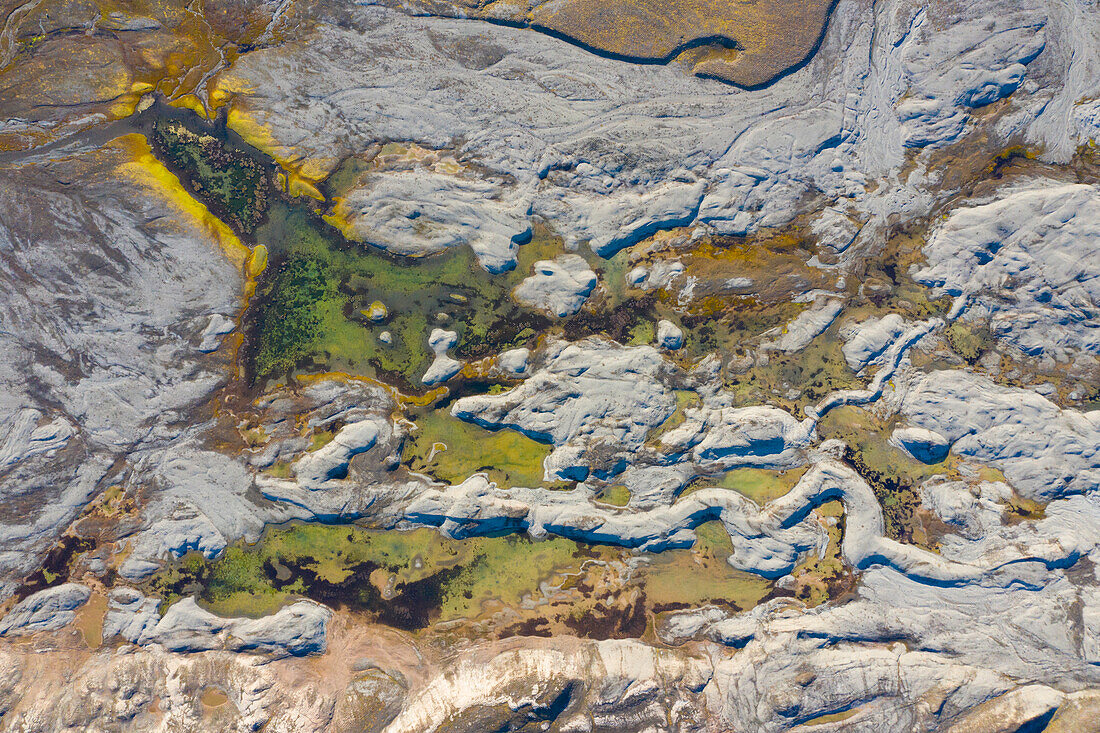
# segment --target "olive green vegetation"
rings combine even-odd
[[[349,526],[298,523],[269,528],[255,545],[233,544],[215,561],[193,552],[161,569],[147,583],[146,591],[167,600],[161,610],[185,596],[194,595],[202,607],[222,616],[263,616],[301,597],[365,613],[378,622],[409,630],[423,629],[435,622],[476,618],[504,607],[520,608],[527,597],[540,595],[542,582],[576,578],[584,567],[597,568],[597,574],[615,573],[609,562],[620,565],[631,553],[623,548],[592,546],[558,537],[536,542],[520,535],[452,540],[431,529],[378,531]],[[771,592],[772,584],[763,578],[732,569],[726,561],[733,548],[721,522],[709,522],[698,528],[694,547],[646,556],[638,574],[632,574],[629,587],[641,590],[650,609],[658,611],[690,604],[713,603],[741,609],[750,608]],[[588,594],[582,594],[574,611],[592,604]]]
[[[727,375],[726,386],[732,392],[736,405],[774,404],[796,414],[800,408],[817,403],[834,390],[861,388],[864,383],[848,366],[841,350],[841,343],[831,329],[812,341],[807,347],[794,354],[770,353],[766,364],[756,364],[743,373]],[[788,394],[793,388],[797,394]]]
[[[697,408],[702,405],[702,399],[697,392],[690,390],[675,390],[674,394],[676,402],[674,411],[666,420],[649,433],[646,440],[652,445],[657,445],[663,435],[681,425],[687,420],[687,410]]]
[[[150,591],[167,599],[166,607],[185,595],[196,593],[201,606],[223,616],[259,616],[268,614],[300,596],[380,615],[380,620],[408,628],[421,628],[431,621],[477,616],[489,600],[514,605],[539,588],[539,582],[561,570],[575,570],[587,556],[574,541],[558,538],[536,542],[519,535],[452,540],[429,528],[410,531],[372,531],[355,527],[314,524],[297,524],[269,528],[256,545],[231,545],[213,562],[194,552],[158,572],[148,583]]]
[[[278,269],[259,288],[258,336],[255,351],[255,373],[258,378],[282,375],[310,358],[316,366],[364,374],[414,388],[431,360],[426,341],[433,326],[455,330],[460,336],[454,353],[461,358],[474,359],[531,342],[549,322],[540,316],[518,308],[509,295],[536,257],[549,253],[559,244],[545,239],[520,248],[522,265],[513,272],[492,276],[480,267],[468,247],[421,259],[395,258],[370,247],[346,243],[339,234],[302,209],[279,202],[271,207],[267,221],[257,232],[257,240],[266,244]],[[384,303],[389,313],[380,323],[371,322],[364,313],[375,300]],[[394,343],[386,344],[378,339],[383,330],[391,333]]]
[[[628,505],[632,494],[626,486],[620,484],[616,484],[603,488],[595,499],[598,501],[613,506],[624,507]]]
[[[798,482],[807,469],[803,468],[791,469],[784,471],[754,468],[738,468],[717,475],[696,477],[679,495],[680,499],[705,488],[721,488],[735,491],[752,500],[761,506],[789,492]]]
[[[981,325],[971,325],[955,322],[948,327],[945,332],[946,337],[952,349],[969,364],[973,365],[979,360],[981,356],[993,346],[993,338],[987,326]]]
[[[805,472],[805,468],[782,471],[753,468],[742,468],[725,472],[718,481],[708,485],[734,490],[762,506],[767,503],[786,494],[794,487]]]
[[[212,135],[191,131],[182,122],[159,119],[153,125],[154,150],[175,170],[181,172],[184,183],[213,209],[216,214],[240,231],[251,232],[262,220],[267,204],[269,182],[265,169],[246,153],[233,148]]]
[[[870,485],[883,510],[887,537],[895,540],[924,545],[929,543],[917,512],[921,505],[920,495],[915,486],[923,479],[936,474],[951,474],[950,458],[938,464],[928,465],[916,460],[887,442],[892,426],[858,407],[841,407],[830,412],[818,425],[818,432],[823,440],[836,438],[844,441],[847,446],[845,459]]]
[[[700,525],[696,530],[697,539],[691,550],[671,550],[649,556],[650,561],[644,568],[645,591],[649,601],[658,611],[664,607],[688,607],[714,603],[745,610],[756,605],[772,591],[773,583],[756,575],[734,569],[727,562],[733,548],[728,534],[720,521],[712,521]]]
[[[535,487],[543,484],[543,462],[552,450],[550,446],[537,442],[518,432],[506,429],[491,431],[455,418],[445,410],[434,410],[414,419],[417,428],[406,442],[403,451],[403,461],[410,469],[451,484],[457,484],[477,472],[486,472],[491,480],[504,487]]]
[[[817,514],[823,518],[832,518],[836,522],[826,524],[826,531],[829,539],[823,556],[812,553],[791,573],[795,581],[794,595],[808,605],[817,606],[850,590],[854,584],[854,576],[850,567],[846,565],[841,555],[841,547],[845,525],[844,506],[838,501],[831,501],[823,504],[816,509]]]

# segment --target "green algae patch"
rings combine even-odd
[[[931,543],[921,518],[923,513],[920,495],[915,486],[922,480],[934,475],[958,476],[953,464],[958,461],[954,456],[932,465],[921,463],[887,442],[893,425],[857,407],[841,407],[830,412],[817,426],[822,440],[837,438],[846,443],[845,459],[870,486],[882,508],[887,536],[894,540],[931,547]]]
[[[945,329],[944,334],[952,349],[968,364],[973,365],[988,351],[995,345],[988,326],[955,322]]]
[[[529,343],[549,324],[547,319],[518,307],[509,294],[521,278],[520,270],[493,276],[479,266],[472,252],[464,246],[427,258],[396,257],[366,245],[348,243],[340,234],[300,207],[279,202],[270,208],[267,222],[256,233],[257,239],[266,243],[278,267],[260,286],[256,318],[254,360],[256,378],[276,377],[298,368],[344,371],[373,377],[410,390],[418,388],[432,357],[426,345],[433,327],[455,330],[459,337],[453,354],[469,361]],[[520,249],[524,261],[545,252],[548,242],[526,245]]]
[[[702,399],[697,392],[690,390],[674,390],[675,408],[672,414],[660,425],[651,431],[647,438],[647,443],[656,446],[663,435],[683,424],[687,418],[687,410],[697,408],[702,405]]]
[[[773,583],[759,576],[735,569],[726,562],[734,548],[721,522],[711,521],[701,525],[695,530],[697,539],[692,549],[670,550],[649,556],[649,562],[644,567],[644,587],[648,601],[655,611],[694,607],[705,604],[716,604],[737,610],[745,610],[756,605],[772,591]]]
[[[752,500],[761,506],[788,493],[798,482],[807,469],[803,468],[783,471],[754,468],[741,468],[725,472],[718,481],[702,485],[719,487],[734,490]]]
[[[162,569],[148,583],[148,591],[165,598],[164,608],[184,596],[194,594],[202,607],[223,616],[264,616],[301,596],[366,613],[381,623],[413,631],[436,621],[477,616],[488,601],[513,605],[539,590],[539,582],[557,572],[575,570],[587,556],[576,542],[556,537],[539,543],[519,535],[453,540],[427,528],[410,531],[374,531],[356,527],[315,524],[296,524],[269,528],[255,545],[234,544],[213,561],[194,552]]]
[[[582,543],[557,536],[535,542],[524,535],[451,539],[430,528],[402,531],[307,523],[269,527],[255,545],[235,544],[214,561],[194,552],[162,568],[146,583],[145,592],[166,599],[162,611],[182,597],[194,596],[201,606],[222,616],[262,616],[302,597],[362,614],[371,621],[412,632],[430,627],[443,633],[460,627],[498,635],[570,633],[592,638],[636,638],[645,632],[650,615],[699,604],[713,604],[736,610],[748,609],[775,593],[773,582],[733,569],[726,561],[733,548],[720,521],[699,526],[694,547],[640,555],[626,548]]]
[[[624,507],[628,505],[632,494],[626,486],[619,484],[615,484],[602,489],[595,499],[598,501],[613,506],[620,507]]]
[[[494,432],[456,418],[444,410],[435,410],[416,418],[416,430],[404,446],[403,462],[412,470],[451,484],[459,483],[475,473],[484,472],[501,487],[535,487],[543,484],[543,462],[552,450],[551,446],[535,441],[519,432],[505,429]]]
[[[468,618],[476,615],[489,603],[511,606],[518,605],[525,596],[537,591],[540,581],[580,564],[575,542],[557,536],[537,543],[516,535],[500,538],[479,538],[468,540],[473,558],[445,589],[440,609],[440,619]]]
[[[856,389],[864,387],[864,381],[853,373],[843,356],[840,342],[835,336],[836,324],[797,353],[770,352],[766,361],[758,361],[745,371],[726,375],[725,386],[732,393],[736,406],[773,404],[796,414],[803,407],[815,404],[835,390]]]
[[[151,135],[158,156],[165,160],[181,177],[188,188],[212,208],[218,217],[234,226],[238,231],[251,232],[261,221],[266,210],[270,183],[265,169],[248,153],[236,149],[210,134],[190,130],[182,122],[164,119],[154,121]]]

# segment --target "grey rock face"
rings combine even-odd
[[[533,267],[534,273],[522,281],[515,289],[513,294],[517,301],[544,311],[553,316],[564,317],[575,314],[581,307],[596,285],[597,277],[582,257],[575,255],[561,255],[554,260],[545,260],[536,262]]]
[[[61,527],[70,522],[94,493],[107,485],[115,460],[179,438],[184,412],[224,382],[224,360],[195,351],[191,337],[205,327],[211,313],[235,313],[240,299],[241,275],[207,232],[134,177],[131,158],[123,145],[111,144],[90,152],[77,141],[72,155],[56,161],[45,156],[17,165],[0,164],[0,252],[0,299],[4,304],[4,331],[13,336],[0,341],[0,427],[0,500],[5,508],[0,519],[0,588],[10,590],[15,579],[31,570]]]
[[[515,268],[518,243],[529,236],[530,226],[527,216],[528,203],[523,191],[516,191],[499,180],[484,180],[468,171],[460,176],[437,170],[415,168],[404,170],[384,170],[371,174],[365,185],[355,188],[343,199],[353,236],[392,252],[405,255],[424,256],[462,245],[471,247],[483,267],[490,272],[496,273]]]
[[[901,412],[911,426],[931,431],[950,444],[954,453],[988,462],[1002,470],[1014,487],[1029,497],[1047,500],[1069,494],[1090,491],[1100,484],[1100,424],[1096,413],[1061,409],[1047,399],[1031,391],[998,386],[983,377],[962,371],[941,371],[914,378],[899,394]],[[925,443],[940,443],[938,438],[925,434]]]
[[[915,272],[917,280],[959,299],[956,311],[966,307],[990,314],[992,330],[1028,354],[1061,357],[1073,350],[1100,354],[1100,190],[1095,186],[1038,180],[1010,189],[993,202],[956,210],[934,230],[925,249],[929,264]]]
[[[765,349],[772,349],[789,353],[802,350],[815,338],[826,330],[842,311],[844,305],[841,301],[833,299],[823,299],[800,314],[783,328],[781,334],[772,342],[765,345]]]
[[[0,636],[18,636],[60,629],[72,622],[75,618],[75,610],[87,602],[91,592],[88,587],[74,583],[67,583],[36,592],[19,603],[0,621]]]
[[[662,348],[673,350],[679,349],[683,344],[683,333],[681,329],[671,322],[667,320],[660,320],[657,325],[657,330],[656,334],[657,344]]]
[[[420,380],[426,385],[431,386],[446,381],[458,373],[462,366],[460,362],[450,357],[446,352],[457,343],[457,332],[436,328],[430,333],[428,345],[435,355],[433,362]]]
[[[850,327],[842,351],[848,364],[854,371],[858,371],[874,361],[885,351],[888,346],[904,333],[907,325],[899,314],[889,314],[881,318],[871,318]]]
[[[143,597],[135,591],[123,590],[112,595],[103,635],[118,635],[138,645],[158,644],[171,651],[191,653],[219,649],[268,655],[273,657],[300,656],[323,653],[327,643],[327,624],[333,612],[326,607],[310,601],[299,601],[283,608],[274,614],[257,619],[222,618],[200,608],[191,597],[175,602],[161,618],[156,615],[157,602]]]
[[[494,429],[511,427],[536,440],[553,444],[556,448],[546,461],[545,470],[547,478],[585,478],[592,469],[606,474],[620,472],[631,454],[642,445],[648,432],[670,416],[674,408],[674,399],[670,390],[658,380],[658,374],[667,367],[659,352],[649,346],[627,347],[594,339],[571,344],[559,342],[549,347],[543,368],[533,374],[521,385],[501,394],[466,397],[456,401],[452,409],[454,416]]]

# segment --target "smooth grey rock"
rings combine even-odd
[[[173,652],[195,652],[222,650],[260,654],[276,657],[299,656],[324,653],[327,646],[327,624],[333,612],[323,605],[310,601],[298,601],[270,615],[255,619],[220,617],[200,608],[193,598],[184,598],[168,608],[163,617],[155,617],[156,605],[133,590],[112,597],[109,609],[110,631],[138,645],[158,644]],[[105,623],[105,636],[109,626]]]
[[[310,488],[316,488],[333,479],[341,479],[346,477],[349,463],[353,457],[372,448],[378,439],[386,431],[386,424],[381,422],[376,418],[370,418],[345,425],[334,437],[332,441],[313,452],[307,453],[294,464],[294,470],[300,485]]]
[[[937,463],[945,459],[950,449],[950,442],[943,436],[931,430],[917,427],[894,429],[890,439],[890,443],[904,450],[916,459],[926,463]]]
[[[918,281],[957,298],[956,313],[968,305],[991,314],[991,330],[1028,354],[1058,357],[1077,349],[1100,355],[1100,188],[1093,185],[1060,183],[1039,178],[1007,189],[992,202],[956,209],[933,230],[924,249],[929,264],[913,274]]]
[[[763,350],[776,350],[787,353],[797,352],[805,348],[815,338],[827,329],[843,309],[843,304],[840,300],[823,298],[801,313],[783,328],[776,339],[763,345]]]
[[[446,352],[457,343],[457,333],[439,328],[434,328],[429,337],[428,346],[435,355],[433,362],[420,380],[426,385],[431,386],[448,380],[460,371],[462,367],[462,363],[450,357]]]
[[[139,639],[152,630],[162,618],[158,612],[161,602],[159,598],[150,598],[131,588],[119,587],[111,590],[108,596],[108,607],[104,620],[102,634],[104,640],[119,636],[132,641]]]
[[[1022,494],[1034,499],[1047,500],[1069,494],[1095,490],[1100,484],[1100,413],[1061,409],[1046,398],[1025,389],[998,386],[985,377],[958,370],[949,370],[914,376],[899,386],[898,405],[909,426],[934,431],[950,443],[952,452],[989,463],[1000,469],[1012,485]]]
[[[656,338],[658,346],[665,349],[674,350],[679,349],[683,344],[684,335],[681,329],[670,321],[662,319],[657,324]]]
[[[528,371],[528,363],[530,356],[530,350],[526,348],[519,348],[503,352],[497,357],[496,366],[510,376],[516,377],[525,376]]]
[[[416,167],[403,170],[380,170],[369,173],[363,184],[350,191],[342,200],[354,236],[373,245],[403,255],[424,256],[462,245],[470,246],[482,266],[491,273],[498,273],[515,268],[519,243],[530,236],[530,224],[527,216],[529,193],[504,184],[501,179],[481,178],[469,169],[458,175],[441,170]]]
[[[533,266],[534,273],[522,281],[513,292],[514,297],[521,303],[544,311],[553,316],[564,317],[575,314],[581,307],[596,285],[597,277],[582,257],[572,254],[564,254],[552,260],[537,261]]]
[[[0,636],[19,636],[63,628],[75,619],[75,610],[86,603],[92,592],[87,586],[75,583],[66,583],[36,592],[14,606],[0,623]]]
[[[667,367],[662,355],[651,346],[626,347],[595,338],[574,343],[554,342],[546,349],[544,366],[521,385],[501,394],[464,397],[455,402],[450,412],[457,417],[492,429],[513,428],[536,440],[556,446],[546,461],[545,472],[548,479],[568,478],[583,479],[592,469],[609,475],[620,471],[644,442],[647,433],[671,415],[675,405],[673,393],[659,381],[659,373]]]
[[[880,318],[870,318],[844,329],[845,342],[842,348],[842,352],[850,368],[857,372],[874,361],[899,337],[904,333],[908,325],[900,315],[892,313]]]
[[[222,341],[224,336],[234,330],[236,326],[233,320],[220,314],[215,314],[210,317],[208,324],[202,333],[200,345],[197,347],[200,352],[208,353],[218,349]]]

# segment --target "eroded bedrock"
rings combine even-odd
[[[598,54],[635,63],[678,63],[695,75],[711,77],[746,87],[759,87],[797,66],[816,50],[834,3],[829,0],[765,0],[761,2],[717,2],[713,0],[676,0],[670,3],[653,0],[554,0],[547,2],[486,4],[473,2],[418,3],[413,6],[434,13],[461,17],[470,16],[493,21],[522,25],[572,42]]]

